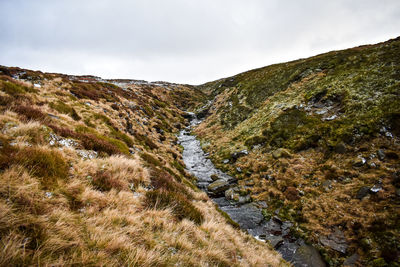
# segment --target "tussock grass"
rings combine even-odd
[[[155,190],[146,192],[146,198],[145,205],[150,208],[155,208],[160,209],[171,208],[173,212],[177,219],[181,220],[185,218],[189,219],[198,224],[200,224],[204,221],[203,216],[199,210],[195,207],[191,203],[186,197],[181,194],[174,192],[158,189],[160,190]]]

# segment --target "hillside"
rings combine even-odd
[[[225,191],[226,198],[237,201],[247,195],[247,201],[265,201],[268,206],[262,211],[267,221],[275,216],[293,223],[292,234],[301,237],[318,248],[327,263],[332,266],[350,265],[371,266],[400,266],[400,260],[400,80],[400,37],[383,43],[330,52],[313,57],[275,65],[253,70],[199,86],[201,90],[209,95],[210,102],[206,108],[198,109],[199,114],[206,119],[194,130],[203,147],[218,168],[239,179],[238,184]]]
[[[183,168],[182,149],[177,143],[176,134],[188,124],[184,110],[201,105],[207,99],[203,92],[192,86],[159,82],[155,83],[133,80],[105,80],[91,76],[73,76],[5,67],[0,68],[0,266],[236,266],[288,266],[269,245],[258,241],[232,226],[227,218],[217,210],[207,195],[192,184],[196,180]]]

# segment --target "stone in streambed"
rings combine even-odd
[[[263,221],[264,217],[261,212],[256,206],[251,203],[250,204],[246,204],[239,207],[235,206],[221,207],[221,209],[227,213],[232,219],[233,220],[239,224],[242,229],[253,229],[260,225],[261,222]]]
[[[221,179],[219,179],[208,185],[208,189],[212,195],[216,196],[219,195],[223,195],[224,191],[226,191],[229,187],[229,182],[225,180]]]

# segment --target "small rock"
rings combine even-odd
[[[382,149],[378,149],[380,150],[377,150],[377,155],[379,159],[379,160],[383,161],[385,158],[385,153]]]
[[[280,158],[282,157],[287,158],[291,157],[291,155],[288,150],[287,150],[283,148],[280,148],[276,150],[272,153],[272,156],[276,159]]]
[[[369,194],[370,190],[370,188],[365,186],[362,186],[358,191],[356,195],[356,198],[361,200]]]
[[[358,156],[356,160],[353,162],[353,166],[356,167],[363,167],[361,166],[365,165],[366,161],[366,159],[361,156]]]
[[[226,159],[221,162],[224,164],[225,164],[229,163],[229,159]]]
[[[57,119],[57,120],[61,118],[60,117],[52,114],[48,113],[48,116],[52,118]]]
[[[45,194],[47,198],[52,198],[53,194],[52,192],[46,192]]]
[[[236,168],[237,172],[241,173],[242,171],[243,170],[239,167]]]
[[[336,119],[338,116],[334,114],[334,115],[331,116],[323,119],[326,121],[330,121]]]
[[[368,167],[371,169],[376,169],[377,167],[376,163],[372,162],[370,163],[368,163]]]
[[[375,193],[377,193],[382,190],[382,186],[380,185],[374,185],[371,189],[370,187],[370,192]]]
[[[225,196],[225,197],[227,200],[231,200],[235,201],[239,200],[239,193],[237,192],[235,192],[234,188],[230,188],[224,192]]]
[[[327,180],[323,182],[322,185],[322,186],[325,190],[326,191],[330,191],[328,190],[332,189],[332,180]]]

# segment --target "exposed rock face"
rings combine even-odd
[[[336,227],[335,231],[328,236],[326,238],[325,236],[321,237],[320,236],[320,241],[322,244],[323,245],[330,248],[342,253],[345,254],[348,246],[346,239],[342,231],[337,228]]]

